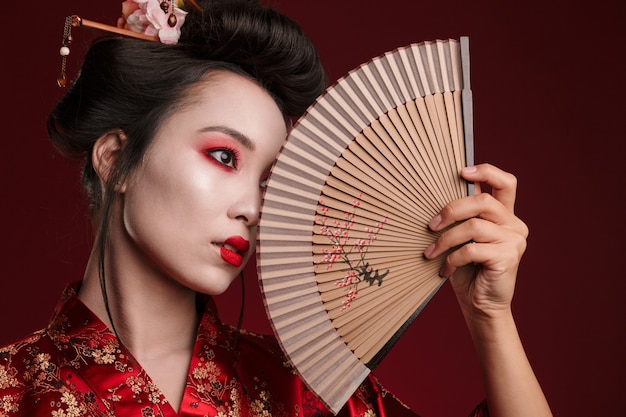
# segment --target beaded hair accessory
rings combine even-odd
[[[76,15],[66,16],[60,54],[62,58],[61,71],[57,79],[59,87],[67,86],[66,67],[67,57],[70,53],[70,47],[72,40],[71,28],[83,26],[107,32],[129,37],[152,41],[159,41],[165,44],[176,44],[181,34],[180,30],[185,20],[187,13],[184,8],[187,3],[201,12],[202,10],[194,0],[124,0],[122,4],[122,16],[118,19],[117,27],[85,19]]]

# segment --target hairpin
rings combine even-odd
[[[202,10],[194,0],[125,0],[122,4],[122,15],[118,20],[117,27],[81,18],[76,15],[66,16],[60,54],[62,58],[61,71],[57,79],[59,87],[67,86],[66,67],[67,57],[70,53],[70,45],[72,41],[71,31],[73,27],[83,26],[107,32],[129,37],[152,41],[160,41],[167,44],[176,44],[180,36],[180,29],[184,22],[187,13],[183,8],[186,2],[201,12]]]
[[[112,26],[80,18],[80,17],[76,15],[66,16],[64,27],[62,45],[59,51],[62,58],[61,71],[57,79],[57,84],[61,87],[65,87],[67,83],[66,72],[66,65],[67,57],[70,53],[70,46],[72,42],[72,36],[71,31],[73,27],[83,26],[121,35],[145,40],[156,41],[159,37],[147,35],[122,28]]]

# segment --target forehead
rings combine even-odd
[[[183,99],[163,122],[155,138],[157,142],[166,137],[175,137],[183,134],[197,132],[210,127],[218,126],[240,132],[257,142],[272,143],[278,139],[281,143],[286,136],[286,122],[278,106],[270,94],[255,81],[247,77],[227,71],[212,71],[191,87]]]
[[[178,109],[206,104],[213,102],[219,102],[221,105],[230,103],[229,108],[236,105],[242,106],[249,101],[262,101],[279,111],[283,117],[278,105],[269,92],[251,77],[226,70],[222,69],[208,71],[201,79],[190,87],[186,92]]]

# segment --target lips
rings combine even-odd
[[[245,254],[249,248],[249,242],[241,236],[234,236],[228,238],[223,244],[220,248],[220,254],[223,260],[235,267],[241,266],[243,262],[243,258]]]

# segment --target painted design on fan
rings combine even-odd
[[[319,264],[326,264],[326,270],[331,269],[336,262],[344,262],[349,268],[343,277],[335,282],[335,286],[347,288],[341,309],[342,312],[351,307],[352,302],[358,298],[360,284],[366,283],[370,286],[374,285],[381,286],[389,271],[381,272],[372,268],[370,263],[366,261],[366,256],[370,246],[377,238],[387,221],[386,217],[376,224],[374,228],[365,225],[366,238],[352,238],[349,233],[355,225],[354,221],[357,209],[361,205],[361,201],[357,199],[353,200],[352,210],[344,213],[344,221],[335,218],[329,219],[328,214],[329,208],[320,198],[318,208],[322,217],[315,218],[315,223],[321,226],[320,231],[321,235],[328,237],[332,245],[331,249],[322,248],[323,258],[316,262],[316,269]],[[355,254],[359,255],[356,260],[349,255]],[[327,223],[331,221],[331,226]]]

